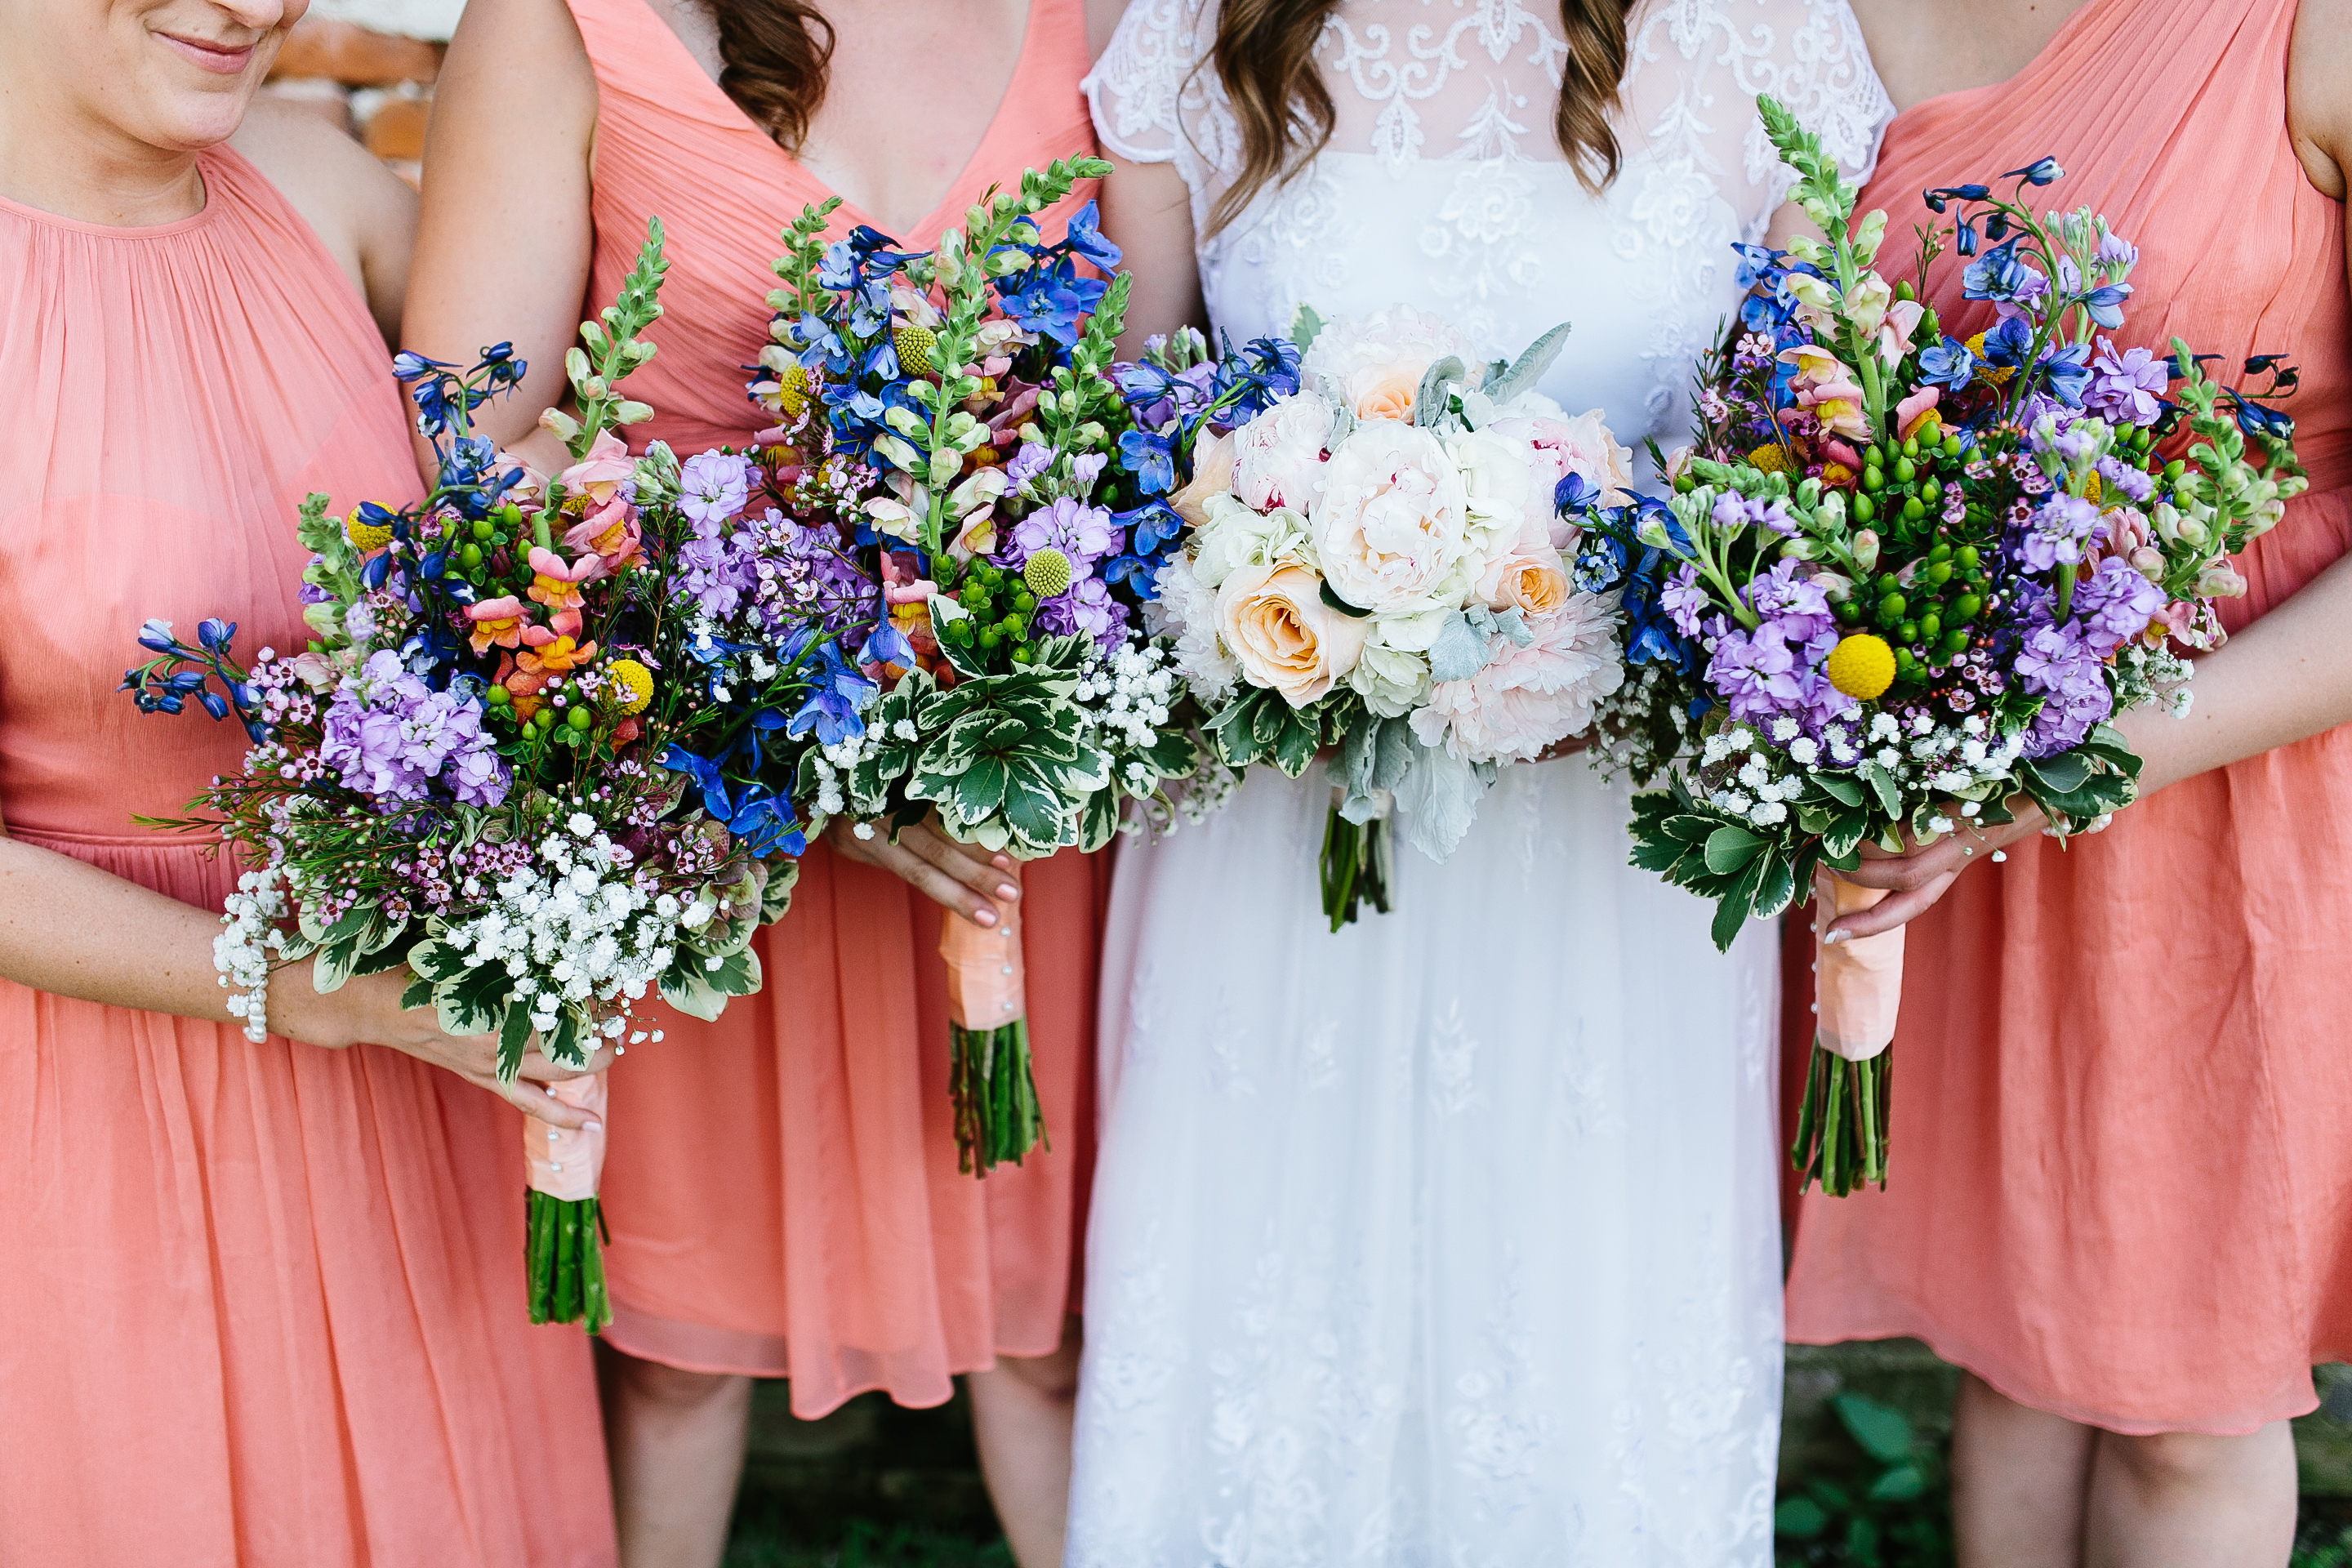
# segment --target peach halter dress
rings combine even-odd
[[[944,1402],[955,1373],[1055,1350],[1071,1309],[1091,1156],[1094,998],[1108,857],[1066,853],[1025,868],[1024,931],[1033,1052],[1052,1149],[979,1180],[959,1173],[950,1112],[946,1000],[937,907],[896,878],[814,846],[805,857],[789,915],[756,939],[766,986],[711,1024],[669,1016],[663,1042],[633,1047],[610,1078],[612,1138],[604,1179],[614,1344],[634,1355],[691,1370],[790,1377],[793,1410],[813,1416],[871,1388],[913,1406]],[[594,163],[592,301],[611,298],[656,215],[665,223],[669,265],[656,356],[628,385],[657,412],[631,439],[666,439],[682,455],[724,443],[744,446],[767,421],[742,388],[766,333],[779,229],[831,192],[745,116],[643,0],[570,0],[601,90]],[[1015,185],[1024,168],[1096,150],[1079,81],[1088,63],[1079,0],[1034,0],[1020,59],[992,125],[937,210],[900,239],[926,247],[993,184]],[[833,232],[871,221],[845,205]]]
[[[1894,1088],[1892,1174],[1885,1193],[1803,1200],[1789,1289],[1788,1339],[1800,1343],[1914,1334],[2024,1405],[2118,1432],[2243,1433],[2315,1407],[2310,1364],[2352,1356],[2352,1055],[2344,1039],[2344,973],[2352,956],[2352,726],[2170,786],[2064,850],[2036,836],[1970,871],[1910,931]],[[1885,206],[1893,236],[1922,219],[1921,188],[1979,180],[2052,153],[2067,173],[2037,205],[2099,209],[2142,251],[2123,342],[2162,349],[2176,333],[2232,371],[2249,353],[2283,352],[2302,366],[2302,390],[2288,403],[2312,488],[2241,563],[2251,589],[2225,618],[2240,626],[2291,595],[2352,545],[2352,300],[2347,300],[2343,208],[2311,187],[2284,130],[2284,68],[2296,0],[2094,0],[2011,81],[1916,105],[1891,125],[1864,208]],[[1959,300],[1957,258],[1932,269],[1929,290],[1954,336],[1990,325],[1989,308]]]
[[[514,1110],[476,1087],[391,1049],[247,1041],[238,1026],[94,1005],[0,984],[0,1563],[44,1568],[595,1568],[614,1559],[593,1371],[583,1336],[529,1325],[520,1268],[522,1169]],[[235,619],[240,653],[302,646],[296,507],[306,491],[405,502],[418,489],[388,353],[356,290],[300,217],[250,163],[224,148],[198,156],[208,200],[199,215],[162,227],[104,229],[0,201],[0,384],[9,388],[0,543],[0,807],[9,834],[206,910],[220,910],[235,872],[192,840],[140,830],[131,815],[182,815],[192,794],[242,759],[244,732],[202,715],[142,716],[116,689],[144,617]]]

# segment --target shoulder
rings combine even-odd
[[[2299,159],[2315,188],[2336,200],[2346,200],[2352,179],[2352,0],[2300,0],[2289,60],[2288,129]]]
[[[413,232],[416,205],[415,192],[352,139],[314,113],[266,97],[257,99],[228,144],[261,172],[310,226],[356,282],[362,271],[362,261],[383,234]]]
[[[1874,163],[1879,139],[1895,111],[1875,68],[1864,32],[1848,0],[1645,0],[1631,13],[1629,98],[1637,108],[1666,94],[1680,103],[1686,87],[1693,101],[1769,95],[1789,107],[1849,171],[1864,172]],[[1759,121],[1750,115],[1738,127],[1719,122],[1714,130],[1739,135],[1748,179],[1761,183],[1778,163]],[[1643,82],[1641,78],[1661,71],[1675,82]]]
[[[1216,24],[1213,0],[1128,0],[1114,29],[1085,82],[1100,141],[1107,149],[1134,162],[1161,162],[1173,156],[1186,137],[1181,110],[1200,108],[1199,95],[1216,90],[1196,68],[1207,57]],[[1116,8],[1116,0],[1092,0],[1105,10]]]

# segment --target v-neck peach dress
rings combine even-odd
[[[1033,1053],[1052,1149],[980,1179],[959,1173],[951,1121],[944,972],[938,956],[940,910],[897,878],[811,846],[787,916],[756,939],[766,985],[710,1025],[669,1016],[664,1041],[633,1047],[610,1078],[612,1136],[604,1179],[614,1344],[631,1354],[690,1370],[789,1377],[794,1411],[814,1416],[870,1388],[913,1406],[946,1401],[952,1374],[1056,1349],[1075,1301],[1077,1246],[1091,1163],[1094,1003],[1109,856],[1066,852],[1024,868],[1024,932]],[[629,385],[657,415],[630,438],[667,440],[679,454],[749,439],[768,421],[745,395],[746,370],[765,341],[779,229],[831,192],[742,113],[644,0],[570,0],[601,90],[594,160],[593,301],[612,297],[656,215],[667,229],[666,314],[650,333],[660,352]],[[1096,151],[1080,81],[1088,63],[1079,0],[1034,0],[1019,62],[992,124],[937,210],[900,239],[928,247],[992,185],[1015,186],[1024,169]],[[830,232],[873,221],[845,204]],[[1083,190],[1045,224],[1055,234]]]
[[[2344,973],[2352,957],[2352,726],[2173,784],[2065,849],[2038,836],[1973,868],[1910,931],[1895,1061],[1890,1180],[1885,1193],[1803,1199],[1788,1293],[1788,1334],[1797,1343],[1914,1334],[2025,1405],[2117,1432],[2242,1433],[2315,1407],[2310,1365],[2352,1356],[2352,1052],[2345,1038]],[[2288,405],[2312,487],[2242,562],[2251,589],[2223,616],[2235,628],[2282,603],[2352,545],[2352,300],[2347,299],[2343,207],[2312,188],[2285,132],[2285,65],[2296,0],[2090,0],[2037,59],[2010,82],[1926,101],[1894,121],[1863,207],[1885,206],[1892,236],[1927,218],[1919,194],[2055,156],[2067,175],[2034,196],[2040,207],[2094,206],[2141,249],[2123,343],[2163,349],[2176,334],[2232,371],[2248,354],[2281,352],[2302,367],[2302,388]],[[1990,308],[1960,300],[1958,258],[1932,268],[1928,290],[1954,336],[1990,325]]]
[[[0,982],[0,1563],[42,1568],[604,1568],[615,1554],[593,1369],[584,1335],[530,1325],[521,1275],[523,1168],[515,1110],[482,1089],[389,1048],[247,1041],[239,1026],[100,1005]],[[239,765],[247,738],[201,713],[143,717],[117,689],[143,618],[236,620],[239,653],[303,646],[296,509],[308,491],[403,504],[420,493],[391,358],[360,296],[299,215],[250,163],[225,148],[198,155],[207,203],[184,222],[132,229],[96,227],[0,200],[0,812],[9,836],[217,912],[236,872],[194,839],[140,829],[132,815],[178,816],[212,776]]]

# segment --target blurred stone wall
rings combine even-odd
[[[316,0],[289,34],[263,91],[318,114],[358,140],[413,184],[417,182],[433,83],[463,0]]]

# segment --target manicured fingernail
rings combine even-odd
[[[1832,930],[1824,936],[1824,944],[1841,944],[1850,940],[1852,932],[1842,930]]]
[[[996,890],[996,896],[1006,900],[1017,900],[1020,895],[1019,887],[1010,883],[1003,883]]]
[[[983,907],[974,911],[973,918],[976,922],[983,926],[994,926],[997,922],[997,916],[992,909]]]

